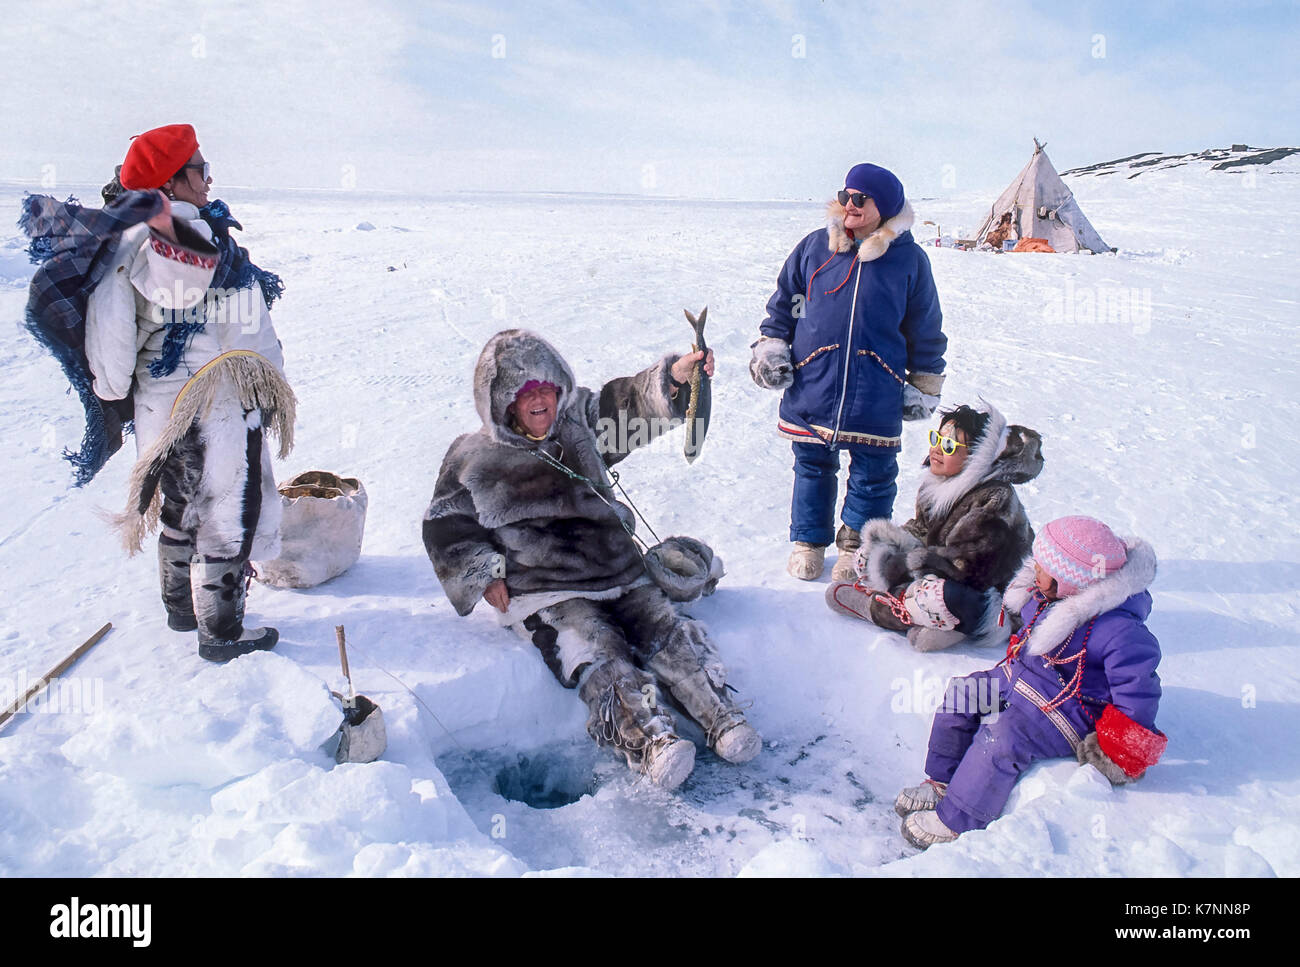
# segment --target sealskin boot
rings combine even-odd
[[[195,631],[198,626],[194,610],[191,585],[191,561],[194,551],[192,543],[186,539],[179,539],[162,532],[159,536],[158,548],[159,574],[162,599],[168,616],[167,623],[172,630],[180,632]]]
[[[708,744],[718,756],[731,763],[742,763],[753,759],[761,750],[762,740],[760,734],[746,722],[743,711],[729,698],[725,684],[717,684],[701,664],[697,653],[684,633],[679,633],[646,663],[649,670],[668,687],[673,697],[706,732]]]
[[[273,628],[244,629],[243,622],[246,592],[245,561],[241,559],[217,559],[196,557],[191,566],[191,588],[198,628],[199,655],[208,661],[224,662],[257,650],[269,650],[278,642],[278,631]]]
[[[836,536],[836,546],[839,553],[831,573],[832,581],[843,582],[855,582],[858,576],[854,561],[855,556],[861,545],[860,532],[842,524],[839,529]]]
[[[621,659],[610,659],[585,672],[578,692],[589,709],[587,731],[600,745],[611,745],[624,755],[629,767],[648,776],[655,784],[669,790],[678,788],[692,772],[695,760],[695,744],[676,735],[671,713],[659,705],[657,688],[652,678]]]
[[[792,576],[798,579],[808,581],[815,580],[821,576],[824,566],[825,547],[804,542],[795,542],[794,547],[789,557],[787,565],[787,572]]]
[[[885,630],[906,632],[909,626],[900,620],[888,603],[886,594],[869,588],[860,579],[855,582],[831,582],[825,593],[826,603],[834,612],[868,621]]]

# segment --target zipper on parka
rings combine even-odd
[[[857,262],[857,267],[851,305],[848,333],[845,343],[845,362],[842,380],[842,388],[831,445],[833,446],[837,443],[841,425],[842,413],[847,394],[849,368],[852,358],[852,336],[856,313],[856,309],[862,263],[857,258],[857,252],[855,248],[854,257]]]

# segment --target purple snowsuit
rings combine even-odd
[[[999,817],[1021,772],[1040,759],[1072,757],[1107,705],[1112,704],[1139,725],[1152,730],[1161,690],[1155,670],[1160,658],[1159,644],[1143,623],[1151,611],[1151,597],[1144,587],[1101,613],[1089,612],[1088,604],[1109,604],[1136,584],[1124,580],[1126,567],[1081,593],[1039,611],[1044,599],[1035,593],[1023,604],[1020,615],[1029,633],[1018,656],[989,669],[951,680],[944,703],[933,721],[925,770],[929,777],[948,786],[937,807],[938,818],[954,833],[983,828]],[[1077,656],[1087,634],[1079,693],[1047,711],[1075,675],[1078,663],[1052,664],[1048,661]],[[1046,615],[1060,608],[1062,618],[1081,617],[1080,623],[1045,622]],[[1020,600],[1014,582],[1007,594],[1008,603]],[[1034,640],[1040,629],[1050,636]]]

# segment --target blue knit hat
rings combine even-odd
[[[868,163],[862,163],[853,167],[846,176],[844,184],[846,189],[862,192],[874,200],[883,222],[899,214],[905,202],[903,186],[897,177],[887,169]]]

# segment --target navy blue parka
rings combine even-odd
[[[793,440],[834,445],[863,444],[898,448],[901,442],[904,382],[910,382],[923,392],[937,396],[945,364],[947,340],[942,331],[942,315],[929,261],[910,233],[913,216],[910,204],[864,239],[854,239],[843,227],[844,207],[832,201],[827,226],[808,235],[796,246],[782,269],[759,332],[791,344],[795,382],[785,390],[779,409],[779,433]]]

